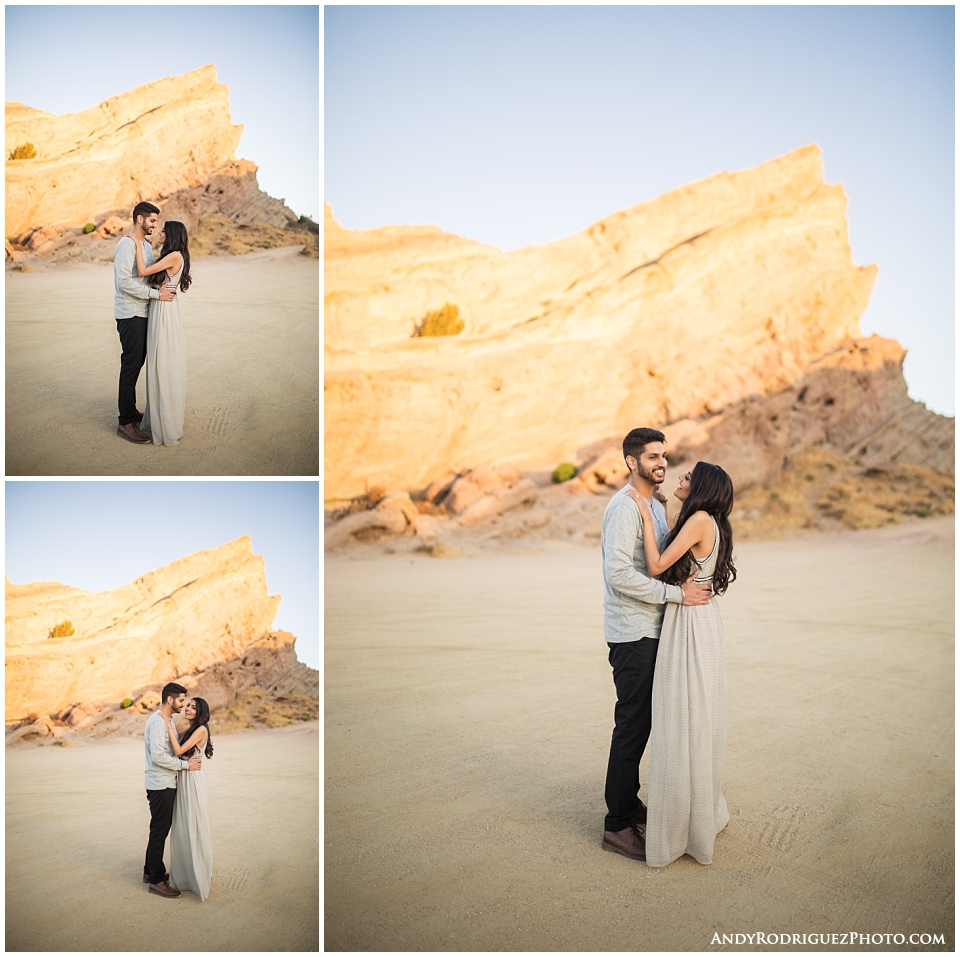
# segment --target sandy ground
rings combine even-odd
[[[317,951],[319,943],[318,819],[319,723],[278,729],[214,737],[215,758],[204,762],[209,785],[214,865],[210,896],[203,902],[189,891],[171,901],[149,893],[141,877],[149,825],[149,810],[143,787],[143,742],[121,740],[69,748],[50,747],[10,748],[6,755],[6,951]]]
[[[319,465],[319,261],[300,256],[296,246],[228,258],[199,259],[192,265],[193,284],[181,301],[188,365],[188,386],[184,437],[178,447],[136,446],[117,436],[117,389],[121,348],[113,315],[113,265],[87,265],[35,273],[6,272],[6,475],[317,475]],[[145,372],[138,383],[138,409],[144,410]]]
[[[328,950],[564,950],[585,951],[770,950],[952,950],[954,945],[953,518],[932,518],[883,529],[737,546],[740,578],[720,601],[725,627],[730,709],[723,787],[733,818],[717,840],[714,864],[706,868],[687,856],[661,870],[602,851],[603,785],[615,697],[602,634],[599,549],[570,545],[532,554],[441,559],[399,554],[372,558],[337,552],[326,559],[325,708],[325,945]],[[944,945],[786,946],[712,945],[714,933],[855,933],[862,934],[944,934]]]

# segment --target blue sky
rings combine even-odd
[[[175,482],[171,481],[109,482],[6,482],[6,575],[14,584],[53,580],[95,592],[126,585],[143,574],[198,551],[216,548],[245,534],[251,536],[255,553],[263,556],[269,594],[282,596],[274,628],[295,634],[298,659],[319,670],[319,494],[317,482]]]
[[[827,182],[845,185],[854,262],[881,268],[870,305],[862,319],[862,332],[895,338],[910,351],[904,368],[911,394],[942,414],[954,413],[954,8],[946,6],[383,7],[335,6],[324,11],[324,200],[346,228],[365,229],[393,223],[434,223],[451,232],[508,249],[559,240],[614,212],[720,171],[749,168],[812,142],[822,147]]]
[[[258,180],[264,192],[284,200],[295,213],[315,218],[320,214],[319,189],[319,6],[65,6],[5,6],[6,43],[5,98],[58,115],[90,109],[106,99],[162,77],[180,75],[213,62],[219,81],[228,85],[232,121],[246,127],[236,155],[259,165]]]

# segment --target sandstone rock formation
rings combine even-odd
[[[91,109],[58,117],[18,103],[7,103],[5,137],[7,157],[20,143],[33,142],[38,155],[35,159],[6,160],[6,237],[15,236],[29,228],[55,223],[81,227],[101,211],[134,206],[138,200],[164,196],[202,184],[216,170],[234,159],[243,128],[230,122],[227,85],[217,83],[215,66],[209,65],[178,77],[167,77],[109,99]]]
[[[307,694],[317,673],[296,661],[292,635],[271,629],[281,597],[267,595],[263,558],[253,554],[251,540],[246,536],[219,548],[196,553],[150,573],[121,588],[95,594],[50,581],[24,585],[6,584],[6,721],[39,714],[51,715],[69,706],[85,701],[115,702],[181,677],[190,677],[219,704],[231,696],[225,689],[233,682],[233,693],[257,682],[256,673],[269,676],[257,686]]]
[[[877,268],[853,265],[847,238],[843,187],[824,184],[819,149],[812,145],[751,170],[715,176],[610,216],[574,237],[508,254],[425,227],[393,227],[354,234],[337,226],[329,213],[325,227],[326,495],[333,499],[355,497],[373,484],[416,490],[446,472],[486,463],[548,469],[604,436],[621,435],[639,422],[661,424],[713,415],[751,396],[775,394],[796,384],[811,362],[859,335],[859,318],[867,304]],[[444,338],[410,338],[415,322],[447,303],[457,306],[467,326],[462,334]]]
[[[37,157],[6,161],[6,253],[18,265],[35,265],[38,259],[52,262],[111,260],[119,236],[131,228],[130,210],[141,200],[153,201],[161,210],[161,220],[178,219],[186,224],[192,239],[197,228],[213,235],[198,237],[196,253],[216,255],[247,251],[267,245],[315,245],[316,224],[301,224],[291,209],[259,190],[254,163],[234,157],[243,126],[231,124],[226,84],[218,84],[213,64],[178,77],[168,77],[112,98],[91,109],[59,117],[16,103],[6,104],[6,154],[28,141],[36,147]],[[85,224],[94,223],[95,233],[81,233]]]

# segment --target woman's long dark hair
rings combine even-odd
[[[165,240],[158,261],[168,254],[173,251],[180,252],[183,258],[183,265],[178,287],[185,293],[192,282],[190,274],[190,258],[187,231],[183,223],[176,221],[167,221],[164,226]],[[152,285],[159,287],[168,279],[168,273],[166,269],[147,277]]]
[[[736,577],[736,570],[732,561],[732,531],[729,520],[734,498],[733,485],[729,475],[719,466],[702,461],[697,463],[691,473],[689,494],[682,506],[677,522],[665,541],[662,551],[676,538],[687,519],[697,511],[705,511],[716,520],[719,531],[718,553],[713,578],[713,589],[716,594],[723,594]],[[661,579],[667,583],[682,585],[695,570],[693,553],[689,551],[662,574]]]
[[[196,709],[196,714],[189,728],[180,735],[179,742],[181,745],[201,726],[205,727],[207,732],[207,738],[204,753],[207,758],[212,758],[214,750],[212,746],[209,728],[210,709],[207,702],[203,699],[199,697],[193,698]]]

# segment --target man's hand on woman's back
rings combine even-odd
[[[684,596],[682,604],[688,606],[709,604],[711,596],[711,587],[709,584],[695,583],[692,576],[681,586]]]

